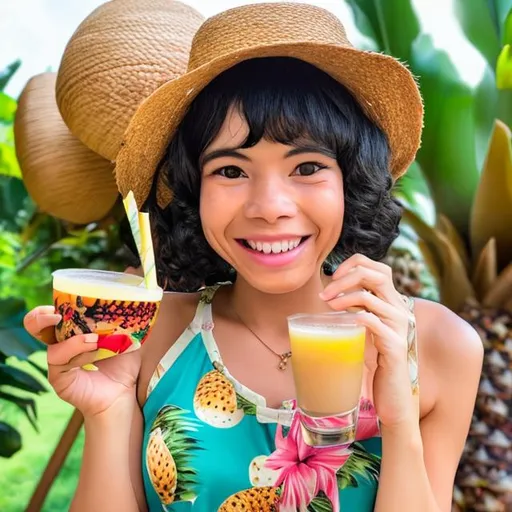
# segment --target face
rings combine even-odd
[[[340,237],[344,207],[342,174],[332,152],[310,141],[291,146],[262,140],[252,148],[238,149],[247,138],[249,128],[237,110],[231,108],[218,135],[204,152],[201,161],[202,179],[200,203],[200,216],[206,239],[214,250],[237,271],[238,276],[260,291],[267,293],[286,293],[297,290],[313,279],[319,279],[322,265]]]

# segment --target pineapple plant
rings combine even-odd
[[[215,363],[215,368],[202,377],[197,386],[194,396],[194,411],[196,415],[200,420],[209,425],[218,428],[230,428],[235,426],[242,421],[245,414],[256,415],[256,406],[237,393],[233,384],[223,373],[223,366],[219,363]]]
[[[163,505],[169,505],[174,502],[187,501],[192,501],[196,498],[195,487],[197,482],[195,472],[191,467],[190,461],[194,451],[198,449],[197,440],[193,437],[193,432],[197,431],[197,422],[185,416],[188,412],[173,405],[166,405],[159,412],[152,426],[145,455],[146,466],[151,483],[155,491],[159,496]]]
[[[252,488],[238,492],[228,497],[221,505],[217,512],[276,512],[279,510],[280,488],[266,486],[262,487]]]
[[[512,510],[512,256],[512,152],[510,144],[512,136],[508,126],[496,120],[490,144],[471,212],[469,240],[465,240],[447,218],[440,214],[436,226],[430,226],[408,209],[404,215],[405,220],[414,227],[420,238],[425,257],[439,281],[441,302],[468,321],[479,332],[484,348],[484,361],[480,384],[470,431],[455,482],[454,500],[459,510],[502,512]]]

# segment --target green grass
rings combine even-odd
[[[72,407],[58,398],[54,393],[50,386],[46,383],[50,391],[36,398],[37,405],[39,433],[35,431],[26,418],[10,405],[0,402],[0,416],[18,428],[23,438],[23,448],[10,459],[0,459],[0,511],[5,512],[19,512],[25,509],[53,451],[58,443],[73,411]],[[69,510],[70,503],[77,484],[83,449],[83,430],[82,430],[67,458],[65,464],[54,483],[42,508],[42,512],[52,512]],[[45,353],[34,354],[32,359],[41,366],[46,367]],[[9,362],[29,371],[36,376],[41,376],[26,363]]]

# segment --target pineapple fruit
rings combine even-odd
[[[195,497],[196,476],[195,472],[191,467],[190,460],[197,447],[197,441],[191,436],[197,429],[197,422],[185,417],[186,411],[178,407],[166,405],[159,412],[152,426],[145,455],[146,466],[151,483],[155,491],[159,496],[163,506],[180,501],[193,501]]]
[[[157,428],[151,432],[146,453],[146,458],[147,468],[151,470],[150,475],[150,479],[154,488],[159,495],[162,503],[165,505],[171,504],[174,500],[177,483],[177,468],[173,457],[170,451],[166,445],[160,428]]]
[[[419,258],[410,251],[393,245],[382,262],[391,267],[394,286],[401,293],[410,297],[419,297],[434,300],[438,300],[438,294],[432,276],[429,275],[425,262]]]
[[[436,227],[428,226],[410,211],[406,211],[404,216],[415,228],[421,238],[434,273],[438,276],[440,288],[441,302],[468,321],[479,332],[484,348],[484,364],[470,431],[455,480],[454,497],[454,510],[464,511],[507,512],[512,509],[512,300],[512,262],[499,273],[496,239],[490,238],[473,263],[455,229],[447,219],[442,217]]]
[[[469,232],[462,236],[445,216],[439,215],[436,226],[427,225],[410,210],[404,211],[404,221],[414,229],[419,238],[418,244],[429,267],[439,284],[441,302],[468,321],[479,332],[484,348],[484,363],[470,431],[455,480],[454,499],[454,511],[512,512],[512,180],[512,132],[503,122],[496,120],[482,172],[474,197],[468,222]]]
[[[237,395],[233,385],[219,370],[214,369],[203,376],[197,386],[194,397],[194,411],[197,417],[204,422],[216,428],[231,428],[238,424],[244,417],[244,409],[238,407]]]
[[[217,512],[277,512],[279,509],[280,489],[273,487],[267,486],[263,487],[252,488],[242,491],[236,493],[227,498],[222,504]]]

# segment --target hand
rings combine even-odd
[[[135,351],[97,362],[98,371],[85,371],[80,366],[93,362],[97,345],[98,336],[94,334],[76,335],[60,343],[56,342],[54,331],[56,326],[61,319],[61,315],[56,314],[53,306],[40,306],[30,311],[24,318],[24,327],[33,336],[48,345],[47,353],[48,367],[48,380],[60,398],[69,403],[82,412],[85,417],[91,417],[103,412],[123,400],[134,401],[136,380],[140,369],[140,351]]]
[[[376,262],[360,254],[356,254],[343,262],[332,276],[332,280],[320,295],[334,311],[342,311],[355,307],[364,309],[356,317],[360,324],[366,326],[377,352],[376,362],[377,366],[373,384],[374,404],[383,427],[394,428],[401,428],[405,425],[419,424],[418,408],[412,393],[408,365],[408,350],[407,337],[411,312],[401,296],[394,287],[391,268],[382,263]]]

